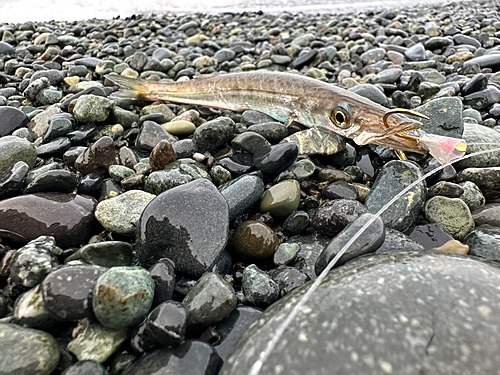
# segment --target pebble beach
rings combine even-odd
[[[103,19],[12,22],[0,17],[0,349],[0,375],[168,374],[247,375],[288,314],[345,244],[369,221],[373,221],[344,254],[293,319],[261,367],[259,374],[492,374],[498,372],[500,321],[500,21],[497,2],[483,0],[350,9],[296,8],[292,11],[268,10],[151,13]],[[466,140],[467,156],[425,177],[374,220],[374,214],[399,192],[441,165],[432,155],[405,151],[408,160],[399,160],[392,148],[371,144],[362,146],[327,129],[309,128],[298,122],[286,124],[255,110],[236,111],[157,100],[134,99],[121,95],[112,77],[124,76],[153,83],[195,80],[203,76],[262,71],[280,72],[305,76],[365,97],[384,107],[413,110],[425,115],[421,128],[425,133]]]

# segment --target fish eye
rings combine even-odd
[[[332,115],[331,116],[332,120],[337,127],[344,129],[348,128],[350,126],[348,122],[348,116],[345,110],[342,108],[337,107],[332,111]]]

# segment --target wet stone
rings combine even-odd
[[[115,329],[104,326],[93,319],[86,318],[79,321],[75,330],[76,334],[72,341],[68,342],[67,349],[74,354],[79,361],[84,361],[89,360],[97,362],[105,362],[119,347],[127,339],[127,331],[124,329]]]
[[[474,222],[468,206],[461,200],[457,198],[449,198],[440,196],[436,196],[427,201],[424,207],[423,212],[427,220],[432,223],[436,222],[442,225],[444,229],[450,233],[456,240],[462,240],[474,227]]]
[[[500,198],[500,167],[491,167],[487,168],[467,168],[461,171],[457,176],[457,181],[460,182],[466,181],[470,181],[476,184],[483,194],[486,200],[491,200]]]
[[[383,106],[388,106],[388,101],[384,93],[375,86],[370,84],[359,84],[349,89],[349,91],[353,92],[364,97],[369,99]]]
[[[298,132],[293,134],[282,141],[296,144],[298,147],[298,153],[301,155],[332,155],[344,150],[346,146],[345,139],[336,133],[320,127],[313,128]]]
[[[261,135],[250,131],[246,131],[234,137],[231,142],[232,146],[236,149],[240,149],[248,152],[252,154],[259,152],[270,151],[270,143]]]
[[[135,144],[136,148],[144,150],[149,151],[153,150],[154,148],[160,141],[165,140],[169,143],[173,143],[178,140],[170,134],[160,125],[153,121],[146,120],[142,125],[140,132],[137,137]]]
[[[341,232],[344,228],[346,226],[362,214],[368,212],[367,208],[357,201],[353,200],[348,200],[340,199],[337,200],[326,202],[317,209],[311,220],[312,227],[321,234],[329,236],[334,236]]]
[[[197,151],[196,146],[193,140],[191,139],[185,139],[174,142],[172,145],[173,149],[176,159],[187,158],[188,158],[192,157],[195,152]]]
[[[96,193],[100,192],[103,182],[102,178],[98,174],[94,173],[90,173],[82,177],[78,184],[77,189],[78,194],[84,194],[93,195]]]
[[[237,301],[235,292],[233,288],[228,282],[223,279],[221,275],[211,272],[207,272],[201,277],[185,297],[182,303],[186,310],[187,314],[187,324],[190,326],[210,326],[220,321],[228,315],[236,307]]]
[[[228,239],[229,214],[228,205],[223,197],[212,183],[205,179],[198,179],[187,184],[170,189],[154,198],[144,210],[139,220],[136,241],[136,251],[139,262],[146,267],[153,265],[161,258],[169,258],[174,262],[176,271],[195,277],[201,276],[205,272],[212,267],[224,248]]]
[[[324,187],[322,191],[322,196],[328,199],[334,200],[335,199],[349,199],[354,200],[358,199],[358,192],[355,186],[344,181],[336,181]]]
[[[254,169],[253,158],[251,154],[247,153],[238,153],[228,157],[222,158],[216,162],[216,166],[220,166],[229,171],[233,177],[237,177],[241,176],[250,172]]]
[[[87,148],[85,152],[80,155],[75,162],[75,166],[80,173],[86,174],[94,172],[102,175],[107,172],[110,165],[116,164],[115,157],[115,149],[113,139],[107,136],[104,136]]]
[[[464,101],[463,104],[471,107],[478,110],[482,110],[496,103],[500,100],[500,91],[497,87],[493,86],[488,86],[486,89],[481,91],[470,94],[464,97]]]
[[[155,195],[139,190],[130,190],[118,196],[101,201],[97,206],[95,212],[95,216],[104,228],[112,232],[127,235],[134,235],[136,231],[136,225],[144,209],[151,200],[155,198]]]
[[[121,165],[112,165],[108,168],[108,172],[111,178],[115,181],[119,182],[125,178],[129,177],[135,173],[136,172],[132,169]]]
[[[58,114],[52,116],[49,121],[49,126],[43,136],[44,141],[49,141],[54,139],[58,137],[65,136],[74,129],[75,125],[75,121],[72,115],[64,113]]]
[[[473,93],[474,92],[481,91],[487,88],[487,85],[488,81],[485,75],[481,73],[480,73],[473,76],[470,81],[466,82],[463,87],[462,85],[461,92],[463,96],[465,96]]]
[[[24,161],[30,168],[34,166],[37,155],[34,145],[28,141],[14,136],[6,136],[0,138],[0,175],[3,175],[5,172],[10,171],[14,164],[20,161]]]
[[[85,266],[64,266],[50,273],[41,283],[41,287],[45,308],[55,319],[65,321],[74,321],[92,316],[92,309],[90,301],[94,285],[98,277],[106,271],[105,268],[97,266]]]
[[[77,120],[84,123],[97,123],[105,121],[108,117],[115,103],[111,100],[101,96],[91,95],[83,95],[77,98],[75,106],[73,109],[73,113],[76,119]]]
[[[78,177],[73,173],[66,170],[52,170],[39,175],[30,182],[26,187],[24,191],[25,194],[44,192],[53,192],[70,193],[74,191],[78,183]]]
[[[469,246],[469,255],[477,256],[487,260],[500,261],[500,228],[486,224],[475,228],[464,238],[463,243]]]
[[[290,166],[287,170],[293,173],[297,179],[304,179],[310,177],[315,171],[315,167],[314,163],[310,160],[306,159],[303,159],[296,162]]]
[[[193,181],[193,177],[180,171],[176,169],[172,169],[170,170],[166,170],[156,171],[151,173],[146,180],[145,184],[144,189],[148,192],[158,195],[175,187],[183,185]]]
[[[154,291],[154,283],[148,272],[142,268],[138,267],[113,267],[99,277],[95,285],[92,298],[92,303],[93,311],[98,320],[105,326],[111,328],[124,328],[139,323],[147,314],[152,304]]]
[[[427,224],[415,226],[408,234],[411,239],[420,244],[426,249],[430,249],[439,247],[454,239],[439,223],[430,223],[432,224]]]
[[[450,198],[457,198],[461,196],[464,192],[463,187],[457,184],[445,181],[441,181],[436,184],[428,188],[427,194],[427,198],[429,199],[435,196],[442,196]]]
[[[57,325],[58,323],[47,310],[43,302],[43,299],[39,284],[35,287],[22,294],[15,300],[13,308],[13,318],[16,323],[24,327],[40,329],[49,329]]]
[[[301,286],[309,281],[309,277],[303,272],[293,267],[281,266],[270,271],[269,274],[272,278],[278,285],[280,290],[280,296],[283,296],[289,293],[293,290]]]
[[[164,169],[167,165],[176,160],[175,154],[172,146],[169,142],[165,140],[161,140],[152,150],[149,159],[151,170],[154,171]]]
[[[299,234],[310,226],[311,220],[307,212],[299,210],[298,211],[294,211],[288,215],[287,219],[284,222],[282,227],[285,232],[291,234]]]
[[[459,184],[463,189],[463,193],[458,197],[461,199],[467,204],[470,210],[474,210],[484,205],[486,201],[484,196],[481,191],[477,186],[477,185],[470,181],[465,181]]]
[[[500,151],[498,151],[498,145],[500,141],[500,133],[485,126],[466,122],[464,124],[463,138],[467,143],[467,150],[466,155],[468,155],[479,151],[483,151],[491,149],[495,151],[473,156],[464,160],[460,160],[455,164],[456,168],[462,169],[472,167],[476,167],[476,168],[496,166],[500,164]]]
[[[58,137],[47,143],[41,145],[37,147],[37,155],[43,157],[52,154],[59,154],[63,153],[68,150],[71,146],[71,141],[66,137]]]
[[[133,249],[132,245],[126,242],[118,241],[105,241],[103,242],[91,243],[83,246],[65,260],[66,263],[75,260],[82,260],[87,263],[104,267],[113,267],[128,266],[132,265],[133,255]]]
[[[500,227],[500,203],[489,203],[472,211],[472,215],[475,222],[476,226],[481,226],[479,225],[487,224]]]
[[[60,357],[58,345],[54,337],[49,334],[39,330],[23,328],[13,324],[8,324],[2,323],[0,326],[0,344],[3,349],[0,355],[0,363],[2,363],[0,374],[4,375],[17,374],[26,374],[49,375],[56,368]]]
[[[33,287],[37,285],[51,272],[53,265],[52,257],[61,253],[61,249],[57,248],[54,238],[49,236],[41,236],[33,240],[23,247],[17,250],[10,263],[10,275],[15,282],[26,287]]]
[[[424,250],[424,247],[403,233],[393,229],[387,228],[385,230],[385,237],[384,241],[380,247],[374,252],[378,254],[382,253],[394,251],[420,251]]]
[[[0,137],[2,137],[10,134],[17,129],[24,127],[28,124],[28,119],[25,113],[18,109],[17,108],[5,106],[0,108]]]
[[[428,133],[457,138],[462,138],[462,133],[464,132],[463,117],[463,106],[461,100],[456,97],[450,97],[446,98],[438,98],[415,108],[416,111],[426,115],[430,119],[419,119],[423,125],[421,129]]]
[[[232,221],[241,214],[260,200],[264,191],[264,183],[260,177],[253,175],[244,175],[219,188],[220,192],[228,204],[229,210],[229,220]]]
[[[351,260],[363,255],[373,252],[379,248],[385,239],[384,224],[381,218],[377,217],[343,254],[334,266],[338,267]],[[373,219],[374,214],[368,213],[363,213],[342,230],[325,248],[317,259],[315,269],[317,275],[319,275],[348,242],[356,235],[363,226]]]
[[[286,180],[276,184],[264,192],[261,199],[260,208],[260,212],[268,212],[275,216],[281,217],[285,217],[297,209],[300,201],[300,184],[295,180]]]
[[[147,318],[145,332],[149,337],[145,338],[154,344],[161,346],[171,346],[180,344],[184,340],[187,323],[187,311],[181,303],[174,301],[166,301],[161,304],[151,311]]]
[[[326,181],[330,182],[341,181],[352,182],[353,179],[351,175],[343,171],[337,169],[331,168],[327,167],[329,168],[324,168],[319,171],[318,175],[318,179],[321,181]]]
[[[412,163],[404,161],[390,161],[381,169],[365,202],[366,206],[370,212],[375,213],[381,209],[385,204],[405,188],[422,176],[421,170]],[[389,207],[381,216],[386,226],[393,229],[404,231],[411,227],[415,222],[423,206],[426,194],[425,182],[421,182],[406,193]]]
[[[241,223],[232,235],[228,245],[229,249],[235,252],[251,259],[266,259],[272,257],[276,250],[280,242],[279,238],[273,230],[265,224],[259,221],[246,221]]]
[[[175,286],[175,275],[174,264],[169,259],[165,258],[161,259],[149,269],[150,274],[154,281],[155,285],[155,291],[154,295],[153,306],[156,306],[168,300],[172,299],[173,294]]]
[[[239,339],[253,322],[262,314],[262,310],[249,306],[238,306],[233,310],[229,316],[215,326],[216,330],[221,340],[214,344],[215,349],[222,360],[225,361],[233,351],[234,347]]]
[[[65,369],[62,375],[107,375],[108,373],[106,369],[99,363],[94,361],[87,360],[81,361],[76,363]]]
[[[271,146],[270,150],[260,151],[256,152],[253,157],[253,163],[257,169],[268,174],[275,175],[286,169],[293,164],[298,155],[298,149],[296,145],[292,143],[287,143]]]
[[[286,137],[288,133],[286,126],[278,122],[268,122],[266,123],[256,124],[248,127],[247,131],[256,133],[261,135],[265,138],[270,141],[279,141]]]
[[[260,307],[265,307],[270,305],[278,299],[280,290],[278,284],[269,276],[263,271],[259,269],[256,265],[252,264],[245,268],[243,272],[242,285],[242,290],[246,300],[251,304]]]
[[[287,373],[319,373],[334,366],[338,373],[365,373],[382,372],[381,365],[391,368],[393,373],[407,373],[420,366],[428,370],[435,369],[440,374],[447,374],[459,371],[478,369],[482,372],[495,371],[498,363],[484,358],[495,358],[496,332],[500,331],[500,318],[491,312],[500,304],[496,287],[500,281],[500,271],[497,266],[462,256],[442,253],[399,252],[363,257],[329,273],[325,279],[286,330],[282,339],[287,345],[279,345],[263,365],[262,372],[268,374],[277,374],[276,367]],[[311,285],[307,284],[286,296],[266,311],[238,343],[221,370],[220,375],[239,375],[246,374],[290,311]],[[382,363],[346,360],[353,352],[384,359]],[[422,365],[421,358],[431,337],[430,354],[445,350],[452,354],[445,359],[438,355],[431,354],[426,363]],[[475,355],[464,360],[463,353],[455,353],[453,349],[465,343]],[[428,320],[430,307],[436,314],[433,319],[439,319],[440,329],[436,330],[435,321]],[[475,322],[473,332],[463,324],[464,319],[471,319]],[[366,333],[362,342],[353,338],[359,329]],[[477,290],[481,290],[486,302],[477,303]],[[336,348],[330,352],[323,351],[326,345],[332,345]],[[457,307],[457,298],[465,302]],[[390,325],[392,330],[383,330]],[[378,344],[382,338],[384,345]]]
[[[170,374],[182,373],[198,375],[217,375],[221,365],[221,360],[211,345],[201,341],[195,340],[187,340],[179,346],[172,348],[166,348],[158,349],[143,356],[137,361],[123,371],[121,375],[132,375],[136,374],[147,375],[152,375],[160,373]]]
[[[184,137],[191,135],[196,129],[196,127],[192,122],[184,120],[175,120],[173,121],[162,125],[165,129],[166,131],[175,136]]]
[[[210,175],[214,184],[220,187],[220,186],[225,184],[231,181],[232,177],[230,171],[219,165],[215,165],[214,167],[210,169]]]
[[[25,162],[19,161],[12,166],[10,170],[5,171],[3,175],[0,175],[0,200],[11,197],[18,194],[21,189],[23,188],[25,179],[28,173],[29,167]]]
[[[300,250],[300,245],[296,243],[283,243],[278,246],[276,251],[273,256],[273,262],[276,266],[285,265],[293,261],[296,255]]]
[[[234,121],[227,117],[224,117],[209,121],[197,128],[193,135],[193,139],[199,152],[203,152],[208,151],[212,152],[216,150],[221,146],[232,139],[236,132],[236,127]]]
[[[487,54],[482,56],[476,57],[465,62],[464,61],[464,66],[475,64],[477,64],[482,68],[492,68],[496,70],[497,70],[498,66],[500,63],[500,56],[497,54]]]

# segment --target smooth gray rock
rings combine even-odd
[[[336,269],[331,272],[301,309],[263,365],[260,374],[398,374],[431,373],[436,375],[483,374],[496,372],[500,365],[500,360],[496,354],[498,336],[500,332],[500,315],[492,313],[500,308],[500,297],[496,288],[500,282],[500,267],[463,256],[429,252],[397,252],[364,257]],[[307,283],[283,298],[265,311],[256,323],[243,336],[221,370],[220,375],[246,375],[287,315],[311,284]],[[477,290],[481,290],[481,300],[477,296]]]

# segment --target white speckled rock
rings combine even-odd
[[[95,211],[95,216],[104,228],[112,232],[127,235],[135,235],[136,225],[142,212],[147,205],[156,195],[138,190],[130,190],[120,195],[103,201],[98,204]]]

